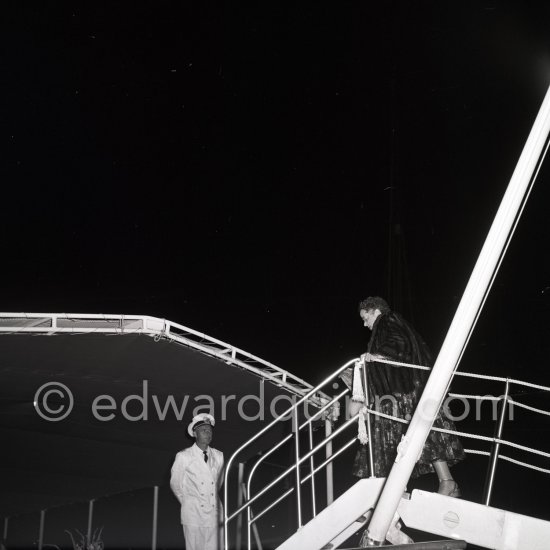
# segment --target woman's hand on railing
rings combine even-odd
[[[378,354],[373,354],[366,352],[368,353],[363,353],[361,356],[361,361],[369,363],[370,362],[382,361],[388,359],[382,355]]]

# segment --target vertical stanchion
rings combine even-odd
[[[296,406],[293,411],[293,421],[295,436],[295,452],[296,462],[295,466],[296,470],[296,486],[297,506],[297,510],[298,528],[299,530],[302,526],[301,493],[301,484],[299,463],[300,457],[299,440],[299,436],[298,413]]]
[[[256,523],[254,523],[252,527],[254,534],[257,550],[263,550],[263,549],[260,537],[259,536],[258,529]]]
[[[42,550],[43,546],[44,529],[45,519],[45,510],[41,510],[40,513],[39,538],[38,536],[38,550]]]
[[[247,550],[251,550],[252,541],[251,540],[251,530],[252,512],[250,504],[247,508]],[[247,501],[249,498],[249,494],[246,486],[243,482],[242,491],[245,498]],[[256,527],[255,525],[254,523],[254,527]]]
[[[152,534],[152,544],[151,546],[152,550],[156,550],[157,544],[157,538],[158,516],[158,505],[159,487],[154,485],[153,504],[153,511]]]
[[[314,463],[314,459],[313,454],[310,458],[311,481],[312,501],[312,513],[314,518],[316,515],[316,505],[315,484],[315,477],[314,472],[315,468]],[[309,442],[310,452],[313,448],[313,431],[311,421],[309,424]]]
[[[3,533],[3,540],[4,544],[7,544],[8,527],[9,523],[9,518],[7,517],[4,518]]]
[[[495,442],[491,453],[489,467],[485,486],[483,502],[488,506],[491,499],[497,462],[500,448],[500,442]],[[501,439],[507,408],[510,381],[507,378],[505,389],[505,393],[502,399],[502,403],[498,423],[495,432],[495,439]]]
[[[331,504],[334,500],[333,485],[333,464],[331,460],[326,467],[326,486],[327,502],[327,506]],[[330,418],[327,417],[325,420],[325,438],[328,439],[332,433],[332,424]],[[325,458],[328,460],[332,455],[332,439],[326,443],[325,448]]]
[[[369,464],[370,478],[375,476],[374,470],[373,453],[373,445],[371,431],[371,418],[370,414],[367,409],[366,418],[366,422],[368,441]],[[369,398],[368,382],[367,371],[367,363],[363,359],[362,364],[362,368],[363,380],[365,399],[365,405],[368,409],[370,405]]]
[[[243,503],[243,493],[244,471],[244,464],[239,462],[238,467],[238,495],[237,508],[241,507]],[[236,537],[236,541],[235,550],[241,550],[242,538],[242,513],[240,513],[237,518]],[[250,509],[250,507],[247,508]]]
[[[94,499],[93,499],[89,501],[88,517],[87,532],[87,543],[90,544],[92,535],[93,515]]]
[[[262,544],[260,539],[258,530],[257,526],[255,522],[251,524],[253,516],[250,505],[247,509],[248,511],[248,519],[249,517],[248,524],[248,550],[251,550],[251,529],[253,530],[256,544],[257,550],[263,550]],[[243,494],[247,497],[246,487],[243,482],[242,488]]]

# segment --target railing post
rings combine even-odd
[[[311,481],[312,503],[312,513],[314,518],[316,515],[316,504],[315,483],[315,479],[314,472],[315,468],[313,454],[310,458]],[[310,452],[313,448],[313,432],[312,425],[313,424],[309,423],[309,440]]]
[[[301,493],[300,467],[299,463],[300,459],[299,436],[298,413],[297,407],[292,411],[293,419],[293,423],[295,435],[295,453],[296,463],[295,467],[296,471],[296,486],[297,506],[297,510],[298,528],[299,530],[302,526]]]
[[[332,461],[327,464],[326,469],[326,486],[327,502],[327,506],[331,504],[334,500],[333,483],[333,466]],[[332,432],[332,423],[330,417],[325,418],[325,439],[329,438]],[[333,452],[332,444],[332,440],[329,440],[325,446],[325,456],[327,460],[332,456]]]
[[[365,397],[365,405],[367,409],[366,418],[366,424],[368,440],[369,466],[370,474],[370,478],[375,476],[374,470],[373,451],[372,437],[371,430],[371,418],[368,409],[370,405],[369,400],[369,393],[367,371],[367,363],[363,359],[362,363],[362,367],[363,381]]]
[[[93,515],[94,499],[91,499],[89,502],[88,516],[87,531],[87,543],[90,544],[92,535]]]
[[[45,510],[41,510],[40,513],[39,535],[38,540],[38,550],[42,550],[43,546],[44,531],[45,517]]]
[[[251,506],[247,506],[247,550],[251,550],[252,541],[251,540],[251,527],[252,515]],[[242,487],[242,491],[246,501],[248,501],[249,497],[249,491],[243,482]]]
[[[281,479],[291,473],[292,467],[287,470],[281,478],[281,475],[252,498],[250,494],[250,483],[256,464],[249,476],[247,488],[247,502],[230,515],[228,511],[228,479],[232,464],[236,456],[246,447],[265,433],[276,424],[288,418],[288,414],[294,414],[293,429],[295,434],[296,470],[299,528],[302,524],[301,511],[301,483],[299,467],[300,462],[299,435],[299,429],[297,413],[297,408],[305,402],[317,392],[327,383],[345,371],[355,361],[355,359],[343,365],[336,371],[300,398],[297,402],[293,399],[293,404],[286,410],[237,449],[228,460],[225,466],[224,501],[224,515],[223,519],[224,529],[224,547],[229,548],[228,537],[228,523],[242,512],[241,508],[250,508],[251,503],[255,501],[272,486]],[[313,454],[313,450],[317,452],[323,446],[327,446],[325,441],[317,446],[305,456],[304,461]],[[342,427],[332,434],[329,430],[330,438],[340,433]],[[283,439],[281,443],[290,440],[292,436],[292,432]],[[332,498],[332,492],[327,486],[327,497]],[[331,449],[327,450],[327,457],[332,455]],[[330,420],[327,420],[326,427],[330,429]],[[345,390],[339,397],[343,396],[349,390]],[[330,475],[330,485],[332,488],[332,479]],[[331,406],[331,400],[325,407]],[[343,427],[347,427],[348,423],[345,423]],[[249,524],[252,516],[250,513]],[[280,444],[273,448],[279,448]]]
[[[152,550],[156,550],[157,546],[157,540],[158,518],[158,507],[159,487],[155,485],[154,487],[153,502],[153,509],[152,532],[152,544],[151,546]]]
[[[4,518],[3,535],[3,540],[4,544],[7,544],[8,527],[9,523],[9,518],[7,517]]]
[[[248,547],[247,545],[248,550],[251,550],[251,528],[254,532],[254,534],[257,550],[263,550],[261,541],[259,535],[258,529],[256,523],[251,524],[252,518],[252,511],[250,506],[247,507],[248,521],[247,533],[248,539]],[[248,499],[246,487],[244,483],[242,485],[242,491],[246,499]]]
[[[240,508],[243,503],[243,492],[244,466],[243,462],[239,462],[238,467],[238,488],[237,507]],[[242,538],[242,513],[237,516],[236,540],[235,549],[237,550],[241,550]]]
[[[488,506],[491,499],[497,462],[500,448],[500,444],[498,441],[494,443],[490,458],[490,462],[485,485],[483,503]],[[500,415],[495,432],[495,439],[501,439],[503,430],[503,427],[507,410],[507,406],[509,395],[509,388],[510,382],[507,378],[505,389],[505,393],[502,400]]]

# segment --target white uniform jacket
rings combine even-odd
[[[208,462],[204,461],[203,451],[195,444],[177,453],[171,472],[170,486],[181,505],[181,523],[185,525],[208,527],[218,526],[223,516],[222,506],[217,492],[223,483],[223,468],[224,464],[223,453],[211,447],[207,448]]]

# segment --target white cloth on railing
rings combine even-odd
[[[364,403],[365,401],[365,392],[363,385],[361,367],[365,365],[363,361],[356,361],[354,366],[353,381],[353,386],[352,401]],[[365,421],[364,412],[361,408],[358,418],[358,433],[357,437],[361,444],[367,444],[368,438]]]
[[[358,423],[358,435],[357,437],[361,444],[367,444],[368,442],[368,436],[366,428],[364,413],[364,411],[362,408],[359,412]]]
[[[353,383],[353,387],[352,400],[356,402],[365,402],[365,393],[363,387],[361,372],[362,361],[356,361],[354,366]]]

